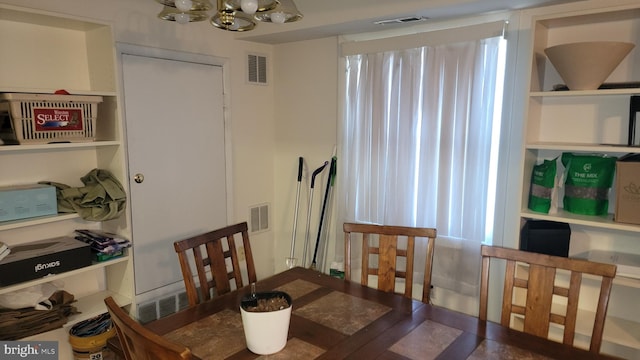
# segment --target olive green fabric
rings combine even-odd
[[[65,213],[70,213],[77,212],[83,219],[91,221],[103,221],[118,218],[124,211],[126,203],[126,194],[121,184],[108,170],[100,169],[94,169],[80,179],[85,186],[81,187],[72,187],[68,185],[55,182],[41,182],[41,183],[55,186],[57,191],[57,202],[58,212]]]
[[[54,305],[48,310],[37,310],[33,307],[14,310],[10,309],[0,309],[0,340],[18,340],[25,337],[60,328],[67,323],[68,317],[79,312],[77,308],[71,304],[75,302],[74,296],[63,290],[59,290],[49,297],[50,302]]]

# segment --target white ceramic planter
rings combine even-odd
[[[263,355],[267,355],[275,353],[281,350],[286,346],[292,307],[292,301],[290,296],[283,292],[273,291],[275,292],[260,292],[255,294],[256,298],[263,299],[278,296],[284,296],[290,305],[285,309],[267,312],[251,312],[244,309],[244,305],[252,300],[248,297],[243,299],[240,307],[246,343],[249,350],[256,354]]]

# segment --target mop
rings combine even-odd
[[[297,181],[297,187],[295,205],[294,215],[292,236],[290,253],[290,257],[286,258],[286,264],[288,268],[292,268],[296,266],[295,247],[297,224],[298,213],[299,205],[300,189],[302,176],[303,164],[303,157],[299,157],[299,161]]]

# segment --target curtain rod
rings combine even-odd
[[[457,42],[475,40],[500,36],[505,37],[508,24],[507,20],[496,21],[453,28],[430,31],[407,35],[361,41],[351,41],[340,44],[340,55],[344,57],[351,55],[383,52],[387,51],[417,48],[424,46],[433,46]]]

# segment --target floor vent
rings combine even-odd
[[[250,230],[252,233],[269,230],[269,204],[261,204],[250,208]]]
[[[253,54],[248,54],[247,60],[247,64],[248,76],[247,78],[249,83],[254,84],[267,85],[267,60],[266,56],[259,55]]]

